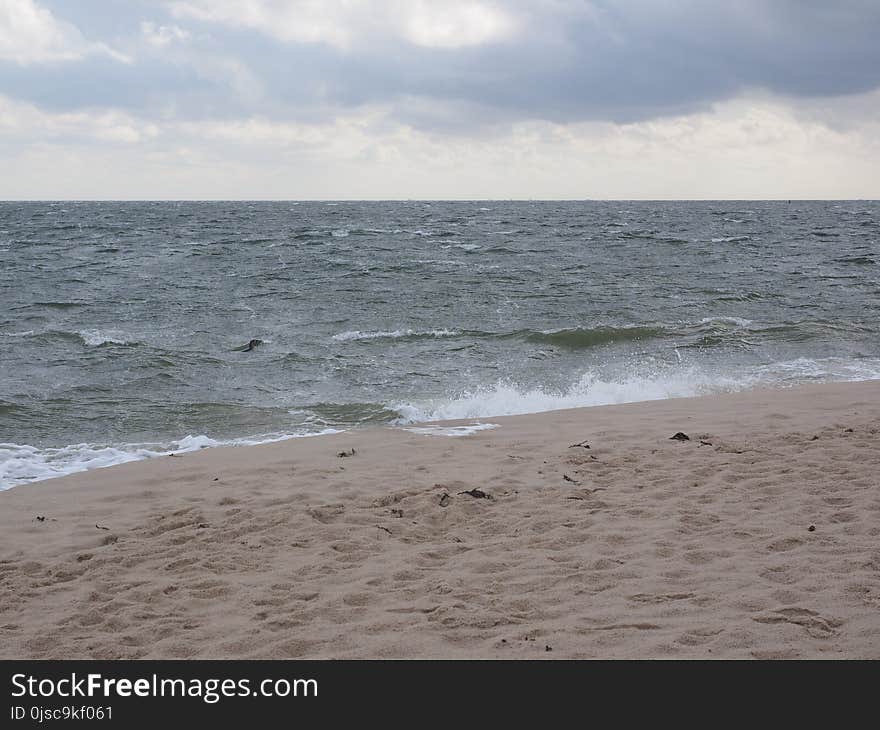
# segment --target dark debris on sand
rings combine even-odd
[[[475,498],[490,499],[494,499],[491,495],[477,488],[472,489],[464,491],[457,493],[460,494],[465,494]]]

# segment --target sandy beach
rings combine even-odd
[[[456,438],[423,429],[377,428],[249,447],[211,449],[101,469],[0,492],[0,656],[11,658],[880,658],[880,381],[801,387],[484,419],[491,427]],[[669,438],[682,431],[690,440]]]

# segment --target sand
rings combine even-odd
[[[458,438],[387,428],[152,459],[15,488],[0,494],[0,657],[22,658],[880,658],[880,380],[591,408],[482,420],[499,426]],[[689,442],[669,439],[677,430],[689,434]],[[461,494],[477,488],[491,498]]]

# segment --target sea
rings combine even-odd
[[[97,467],[219,445],[250,444],[380,425],[398,427],[446,419],[473,419],[480,425],[502,415],[819,382],[880,378],[880,201],[659,202],[401,201],[395,202],[0,202],[0,489]]]

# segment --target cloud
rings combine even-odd
[[[158,126],[153,123],[141,120],[116,110],[95,110],[57,114],[45,111],[33,105],[0,96],[0,128],[6,141],[18,144],[24,143],[71,142],[79,143],[92,141],[134,144],[156,136],[159,132]]]
[[[374,106],[315,123],[280,122],[261,117],[185,121],[171,119],[156,123],[117,113],[52,114],[21,103],[0,99],[0,149],[12,174],[0,178],[0,197],[220,198],[346,199],[431,198],[453,199],[494,198],[843,198],[880,196],[875,168],[880,160],[880,116],[845,129],[834,129],[803,109],[794,110],[779,98],[740,98],[718,104],[707,111],[622,125],[606,122],[555,123],[544,121],[519,122],[482,138],[431,133],[397,122],[390,107]],[[853,99],[854,103],[880,103]]]
[[[16,172],[0,178],[0,195],[28,196],[42,185],[46,196],[77,196],[63,185],[94,177],[86,194],[143,197],[834,197],[878,195],[876,169],[880,162],[880,4],[866,0],[706,3],[695,0],[286,0],[127,0],[94,14],[90,0],[0,0],[0,165]],[[60,175],[46,175],[55,154]],[[113,54],[132,63],[107,63]]]
[[[254,29],[282,41],[300,43],[321,43],[343,49],[362,47],[384,37],[397,38],[417,47],[452,49],[488,44],[511,39],[519,27],[515,17],[498,3],[472,0],[448,0],[440,4],[429,0],[264,0],[253,0],[245,3],[232,0],[181,0],[170,4],[174,16]]]
[[[476,129],[503,116],[511,122],[541,119],[557,122],[607,120],[622,123],[700,111],[717,102],[759,89],[794,97],[837,96],[864,92],[880,86],[880,4],[854,0],[836,3],[748,0],[725,4],[688,0],[500,0],[496,2],[367,0],[175,0],[168,5],[173,16],[185,18],[223,36],[229,48],[238,47],[243,60],[261,78],[279,106],[297,110],[357,106],[365,104],[400,104],[402,121],[430,128]],[[456,124],[447,111],[453,107],[470,112]],[[259,53],[253,32],[263,37]]]
[[[400,19],[403,38],[415,45],[430,48],[452,49],[477,46],[515,39],[520,26],[515,17],[497,6],[486,3],[472,2],[449,2],[442,4],[433,3],[425,0],[407,3],[394,3],[391,12]]]
[[[140,26],[142,34],[147,43],[154,46],[162,48],[176,42],[182,42],[191,38],[190,32],[175,25],[159,25],[150,21],[143,21]]]
[[[139,60],[123,69],[109,69],[98,63],[9,70],[0,65],[0,90],[42,105],[115,105],[140,114],[149,108],[191,117],[255,115],[280,121],[326,119],[370,105],[390,106],[399,121],[417,128],[459,134],[483,134],[500,123],[606,121],[625,123],[700,112],[723,100],[764,91],[794,99],[848,96],[880,87],[880,4],[850,0],[836,3],[748,0],[722,4],[683,0],[451,0],[174,0],[161,4],[132,0],[99,17],[76,9],[89,6],[81,0],[45,0],[109,48],[110,43]],[[67,45],[55,43],[55,56],[82,57],[89,45],[75,28],[67,25]],[[35,42],[27,52],[48,57]],[[63,24],[46,10],[53,24]],[[21,7],[38,8],[30,0]]]
[[[130,63],[132,59],[103,43],[89,43],[74,25],[57,19],[50,11],[37,5],[33,0],[0,0],[0,61],[11,61],[22,66],[37,64],[77,61],[90,54],[107,55],[121,62]]]

